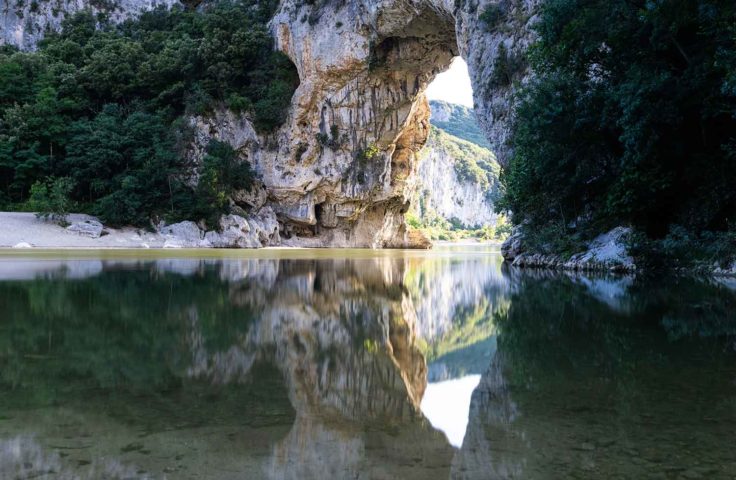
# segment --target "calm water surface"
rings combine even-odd
[[[431,252],[308,251],[203,252],[0,253],[0,479],[565,479],[736,479],[736,282],[687,277],[651,278],[588,276],[519,271],[503,267],[497,251],[488,247],[444,247]]]

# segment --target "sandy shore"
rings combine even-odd
[[[196,248],[201,249],[206,247],[187,244],[186,240],[178,237],[131,227],[116,229],[105,227],[102,236],[94,238],[82,235],[52,222],[37,218],[34,213],[20,212],[0,212],[0,248],[34,248],[51,249],[58,248],[81,249],[127,249]],[[498,246],[501,242],[482,242],[471,239],[460,241],[438,241],[433,244],[438,247],[487,246]],[[95,217],[83,214],[69,214],[66,221],[71,224],[88,221],[98,221]],[[294,245],[287,240],[282,242],[282,247],[290,248],[311,246],[302,244]]]
[[[0,248],[95,248],[163,248],[168,240],[166,236],[139,229],[131,228],[115,229],[105,228],[103,236],[96,238],[90,238],[68,230],[54,223],[38,219],[33,213],[17,212],[0,212]],[[80,214],[70,214],[67,220],[71,223],[95,219],[91,216]]]

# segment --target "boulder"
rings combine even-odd
[[[245,218],[239,215],[224,215],[220,221],[220,231],[208,231],[205,235],[205,241],[215,248],[259,248],[269,246],[275,246],[280,244],[279,224],[275,214],[271,208],[269,207],[260,210],[258,214]]]
[[[627,241],[631,233],[631,229],[626,227],[619,226],[597,237],[588,244],[588,248],[585,252],[575,255],[567,262],[572,269],[589,269],[592,265],[598,269],[604,269],[626,271],[634,270],[635,266],[634,259],[628,254]]]
[[[421,249],[425,250],[432,249],[433,245],[432,241],[425,233],[420,230],[412,228],[408,230],[407,235],[407,248],[416,249]]]
[[[205,240],[211,244],[214,248],[256,248],[260,246],[254,242],[250,233],[250,226],[247,220],[241,216],[232,214],[223,216],[220,218],[220,231],[208,231],[205,235]]]
[[[501,253],[504,259],[509,262],[512,262],[523,253],[523,237],[520,231],[516,231],[504,241],[501,247]]]
[[[191,221],[185,221],[169,225],[160,225],[158,231],[164,238],[164,248],[191,248],[206,247],[210,246],[204,240],[204,236],[202,231],[197,224]]]
[[[95,239],[101,236],[104,228],[102,223],[96,220],[89,219],[86,220],[75,222],[66,228],[68,232]]]

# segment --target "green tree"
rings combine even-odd
[[[29,209],[35,211],[38,218],[49,219],[56,223],[63,225],[67,225],[67,217],[70,212],[72,205],[70,195],[74,187],[74,183],[72,179],[67,177],[54,178],[49,176],[45,181],[37,181],[31,188],[31,192],[28,204]]]
[[[116,26],[86,11],[65,18],[60,33],[49,32],[36,52],[22,53],[7,47],[0,48],[0,198],[4,204],[21,204],[28,199],[32,185],[51,176],[73,178],[75,186],[70,196],[83,211],[96,214],[109,223],[144,225],[161,216],[178,219],[195,211],[197,191],[185,181],[185,146],[191,142],[191,129],[186,127],[185,115],[208,115],[226,107],[250,117],[259,131],[270,131],[282,124],[298,79],[295,67],[284,54],[276,51],[267,25],[278,3],[274,0],[223,0],[195,9],[158,7]],[[229,165],[205,166],[204,180],[211,184],[200,190],[210,197],[203,203],[227,211],[227,197],[238,182],[224,181],[218,177]],[[215,210],[207,209],[207,216],[215,217]]]
[[[505,196],[499,207],[513,211],[513,220],[544,243],[551,238],[584,239],[618,224],[630,224],[654,238],[663,237],[675,223],[694,231],[732,229],[736,207],[736,165],[733,161],[733,141],[736,128],[736,94],[733,70],[736,47],[736,4],[727,0],[690,1],[686,0],[639,1],[609,0],[547,0],[538,24],[539,40],[528,55],[536,78],[521,93],[511,140],[515,152],[503,174]]]
[[[208,145],[206,154],[203,159],[202,169],[192,208],[192,216],[205,219],[206,223],[212,228],[217,228],[220,214],[229,211],[229,195],[236,190],[246,190],[250,188],[255,176],[249,164],[240,160],[237,153],[228,143],[212,140]]]

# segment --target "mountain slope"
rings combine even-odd
[[[444,101],[430,100],[431,114],[431,123],[436,127],[452,135],[461,139],[466,140],[487,149],[491,148],[490,144],[484,133],[481,130],[477,122],[474,111],[470,108],[460,105],[449,103]]]

